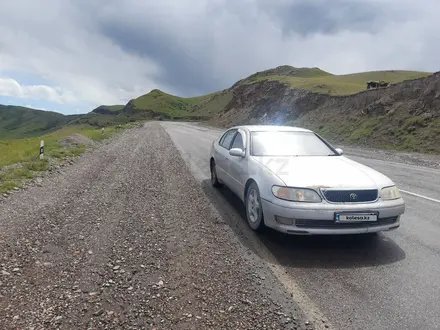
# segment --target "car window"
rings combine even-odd
[[[316,135],[310,132],[277,132],[266,131],[262,132],[253,132],[251,140],[252,142],[251,151],[253,156],[334,156],[338,155],[335,151]]]
[[[243,142],[243,138],[241,133],[237,133],[232,144],[231,149],[234,148],[239,148],[243,150],[244,150]]]
[[[230,148],[231,143],[234,136],[237,131],[237,130],[233,129],[235,130],[231,130],[226,133],[224,138],[222,140],[220,144],[223,147],[229,150]]]
[[[228,133],[228,131],[224,133],[220,139],[218,143],[220,144],[218,145],[222,145],[222,144],[225,138]]]

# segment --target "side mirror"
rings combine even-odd
[[[343,150],[340,148],[335,148],[335,149],[338,153],[339,155],[343,155]]]
[[[232,156],[243,157],[245,156],[245,152],[242,149],[238,148],[233,148],[229,150],[229,154]]]

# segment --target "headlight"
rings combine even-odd
[[[392,186],[390,187],[386,187],[381,190],[381,198],[384,200],[390,200],[397,199],[401,197],[399,190],[396,186]]]
[[[321,197],[320,197],[316,191],[310,189],[296,188],[283,187],[277,186],[273,186],[272,189],[273,194],[278,198],[291,201],[300,202],[305,202],[318,203],[322,201]]]

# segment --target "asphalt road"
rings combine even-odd
[[[398,230],[381,234],[376,238],[368,239],[357,236],[321,237],[287,236],[271,231],[258,237],[248,227],[244,218],[244,207],[228,189],[214,190],[209,183],[208,155],[211,143],[219,135],[220,131],[186,123],[162,123],[174,142],[211,201],[242,242],[269,263],[282,267],[288,275],[281,278],[286,287],[294,288],[291,293],[304,309],[313,308],[315,313],[321,313],[336,329],[440,329],[440,170],[347,155],[351,158],[376,169],[387,175],[404,191],[403,195],[406,202],[406,211],[402,219],[402,225]]]

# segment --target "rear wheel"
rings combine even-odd
[[[212,159],[210,168],[211,172],[211,183],[213,187],[217,188],[222,187],[222,184],[219,182],[216,171],[216,165],[214,159],[213,161]]]
[[[250,227],[255,231],[259,232],[263,231],[266,227],[264,223],[263,214],[260,195],[258,187],[256,183],[252,182],[247,190],[245,202],[247,220]]]

